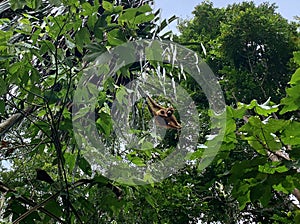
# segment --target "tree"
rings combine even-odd
[[[89,93],[97,92],[94,121],[100,137],[107,152],[119,159],[129,161],[131,166],[143,167],[148,163],[166,158],[174,149],[180,135],[176,130],[167,130],[164,138],[157,144],[152,144],[147,139],[152,133],[147,129],[151,115],[142,99],[137,101],[127,116],[136,122],[127,129],[138,136],[142,151],[132,146],[124,147],[113,129],[113,114],[118,114],[118,106],[127,105],[130,93],[126,85],[136,78],[161,76],[161,80],[169,78],[187,90],[196,104],[196,120],[200,125],[197,146],[189,152],[185,166],[157,184],[151,175],[147,176],[148,185],[130,185],[108,179],[102,172],[96,172],[79,145],[87,139],[82,138],[82,142],[76,142],[72,121],[80,117],[89,118],[86,112],[87,104],[80,107],[80,114],[72,113],[76,108],[73,96],[77,92],[83,72],[99,55],[125,43],[142,38],[162,38],[159,34],[168,21],[156,26],[157,14],[145,1],[73,1],[11,1],[11,8],[5,7],[1,14],[0,57],[0,107],[1,157],[0,190],[3,194],[4,202],[1,206],[1,222],[40,223],[184,223],[212,222],[229,223],[235,222],[298,223],[300,210],[289,200],[292,193],[299,199],[298,149],[299,145],[299,69],[294,73],[286,90],[287,96],[281,99],[280,104],[275,104],[270,101],[260,105],[255,99],[248,104],[237,103],[235,107],[227,106],[226,128],[223,139],[216,134],[210,135],[212,111],[207,109],[207,103],[190,75],[169,63],[158,63],[150,59],[137,63],[130,63],[105,80],[100,89],[97,85],[88,85],[87,92],[78,92],[89,100]],[[206,21],[201,32],[220,25],[217,20],[224,17],[223,10],[216,9],[207,4],[208,14],[216,17],[211,26],[211,20]],[[209,167],[204,165],[208,155],[203,150],[210,145],[221,143],[221,149]],[[210,51],[207,47],[208,61],[215,62],[213,69],[219,68],[225,56],[214,53],[218,48]],[[152,98],[164,107],[170,107],[173,103],[162,94],[157,94]],[[216,46],[211,40],[216,34],[218,41],[225,41],[218,37],[225,34],[217,30],[209,36],[202,35],[212,47]],[[161,49],[157,46],[149,49],[149,55],[162,56]],[[115,62],[111,59],[101,67],[104,71]],[[294,62],[300,64],[299,53],[295,53]],[[241,63],[241,69],[247,71],[247,64]],[[185,55],[195,65],[192,55]],[[130,58],[130,52],[126,51],[124,56]],[[189,110],[183,107],[184,113],[189,115]],[[226,63],[235,66],[227,57]],[[216,123],[223,121],[217,116]],[[197,134],[191,131],[188,137]],[[179,47],[176,54],[180,55]]]
[[[194,18],[190,21],[184,21],[178,26],[181,33],[179,39],[181,43],[190,42],[201,43],[206,48],[207,54],[203,56],[219,78],[226,92],[229,102],[236,101],[242,101],[247,102],[254,98],[262,102],[266,101],[272,95],[272,101],[279,102],[280,97],[284,96],[284,91],[286,84],[289,80],[294,68],[290,62],[293,52],[299,49],[299,34],[297,30],[298,25],[293,22],[290,23],[275,11],[277,6],[266,3],[257,6],[252,2],[245,2],[238,4],[234,4],[222,9],[214,8],[212,3],[206,1],[195,7],[194,13]],[[194,47],[191,48],[199,51],[199,47]]]
[[[263,4],[257,7],[252,3],[235,4],[224,9],[217,9],[209,2],[204,2],[195,8],[194,17],[191,21],[183,21],[179,26],[181,33],[178,38],[179,42],[185,44],[194,50],[202,51],[202,44],[206,50],[201,54],[219,77],[227,97],[228,102],[237,102],[237,108],[228,107],[227,131],[221,149],[211,166],[201,173],[210,183],[209,189],[214,190],[214,196],[206,201],[207,205],[212,206],[214,213],[204,212],[205,221],[220,221],[224,223],[239,222],[276,222],[293,223],[298,221],[298,209],[291,205],[288,195],[293,193],[298,199],[298,182],[293,180],[300,174],[288,164],[295,164],[299,157],[295,155],[292,160],[291,155],[297,151],[297,143],[293,141],[294,146],[290,145],[289,138],[294,138],[294,134],[289,137],[283,133],[289,132],[290,126],[286,126],[291,115],[298,122],[298,114],[290,111],[299,107],[298,94],[292,81],[293,87],[286,90],[288,94],[297,96],[283,98],[290,77],[281,74],[290,74],[296,68],[290,64],[293,51],[299,49],[299,34],[294,23],[288,24],[286,20],[276,13],[274,5]],[[270,101],[269,96],[278,103],[281,99],[281,105],[276,105]],[[238,101],[251,101],[250,105],[245,105]],[[298,69],[291,80],[297,80]],[[276,59],[272,60],[275,54],[274,52],[278,52]],[[260,105],[259,101],[266,102]],[[281,71],[276,77],[277,71]],[[194,84],[191,79],[190,85]],[[285,103],[284,109],[280,110]],[[290,112],[288,117],[286,111]],[[298,61],[297,56],[294,61]],[[266,84],[264,80],[269,80]]]
[[[1,135],[1,160],[6,162],[2,164],[1,181],[1,190],[5,195],[5,209],[0,213],[5,222],[11,221],[25,223],[44,223],[52,221],[63,223],[94,223],[110,221],[123,204],[121,197],[124,191],[102,175],[92,174],[91,166],[83,156],[77,146],[73,135],[71,115],[72,100],[76,85],[88,63],[108,49],[137,38],[157,35],[156,31],[152,32],[156,16],[149,5],[150,1],[91,1],[75,1],[52,1],[48,2],[40,1],[19,1],[3,2],[1,10],[1,34],[0,43],[1,59],[0,63],[1,69],[0,73],[1,97],[0,103],[1,121],[0,125]],[[131,78],[126,76],[134,67],[129,66],[123,70],[124,74],[107,86],[107,94],[114,85],[124,84]],[[108,118],[108,113],[99,113],[98,120],[102,121]],[[111,127],[107,124],[101,131],[106,134]]]

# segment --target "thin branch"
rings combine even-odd
[[[32,107],[30,107],[28,108],[22,112],[17,113],[11,116],[7,119],[4,122],[0,123],[0,137],[2,136],[10,130],[10,128],[11,128],[21,120],[32,112],[33,112],[34,108]]]

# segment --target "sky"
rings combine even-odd
[[[194,9],[194,7],[202,2],[202,0],[153,0],[155,1],[154,5],[155,9],[162,9],[162,13],[161,15],[162,19],[169,18],[174,15],[184,19],[192,19],[192,12]],[[253,0],[257,6],[258,5],[264,2],[274,3],[278,6],[277,12],[281,14],[285,18],[292,21],[294,16],[300,16],[300,1],[298,0]],[[241,2],[244,0],[211,0],[215,8],[216,7],[225,7],[229,4]],[[166,28],[176,32],[176,28],[177,22],[175,21]]]

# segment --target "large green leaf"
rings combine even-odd
[[[84,157],[80,157],[79,160],[79,164],[78,164],[80,169],[87,175],[90,176],[92,175],[92,171],[91,166],[88,162]]]
[[[286,128],[283,133],[282,140],[284,144],[289,145],[300,145],[300,122],[292,121],[294,122],[290,122],[290,123]]]
[[[102,6],[106,11],[111,12],[112,12],[114,7],[113,4],[107,1],[103,1],[102,4]]]
[[[82,54],[83,52],[83,48],[85,45],[89,44],[91,40],[91,36],[89,31],[87,27],[82,27],[75,35],[75,39],[76,45],[78,49]]]
[[[117,46],[122,44],[126,42],[126,40],[125,36],[121,30],[119,29],[115,29],[107,33],[107,39],[110,45],[111,44],[113,46]]]

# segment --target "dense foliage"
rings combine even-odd
[[[202,51],[199,45],[192,46],[193,43],[202,44],[206,49],[206,55],[202,54],[215,73],[221,78],[228,102],[236,102],[238,101],[249,102],[254,99],[264,102],[271,96],[273,101],[279,103],[281,97],[283,97],[285,88],[295,67],[291,64],[291,60],[293,52],[299,49],[299,39],[297,30],[298,26],[296,23],[290,23],[276,12],[276,6],[265,3],[257,6],[252,2],[246,2],[230,5],[226,8],[215,8],[211,2],[204,2],[196,7],[195,7],[193,20],[188,21],[184,21],[178,26],[181,33],[179,40],[183,43],[189,43],[195,51]]]
[[[158,15],[150,6],[153,1],[106,1],[52,0],[14,1],[0,3],[0,127],[1,138],[0,155],[1,164],[0,183],[1,198],[0,223],[196,223],[200,220],[204,223],[218,222],[223,223],[300,223],[300,177],[299,169],[300,129],[300,65],[299,34],[296,23],[290,23],[275,12],[275,6],[266,4],[256,6],[252,3],[235,4],[223,9],[214,8],[211,3],[205,2],[196,7],[194,12],[195,18],[180,25],[181,34],[176,40],[199,52],[218,76],[227,99],[232,105],[226,107],[226,128],[223,139],[209,135],[211,110],[207,108],[207,102],[203,93],[192,77],[167,63],[157,63],[150,60],[144,63],[133,63],[123,67],[103,85],[97,99],[96,112],[96,122],[99,134],[111,154],[131,161],[133,165],[143,167],[148,161],[164,159],[177,143],[178,132],[169,129],[162,143],[154,146],[145,141],[141,143],[143,150],[124,149],[115,142],[112,117],[113,101],[126,102],[125,85],[133,80],[145,76],[160,76],[164,79],[171,78],[188,91],[197,107],[200,126],[199,145],[193,150],[185,167],[158,184],[149,176],[148,185],[127,185],[108,179],[95,170],[83,155],[75,139],[72,124],[72,100],[80,79],[88,66],[101,54],[130,41],[142,39],[170,39],[169,33],[161,36],[160,31],[176,17],[157,25]],[[135,111],[130,115],[138,120],[137,126],[130,129],[140,135],[148,134],[139,130],[145,127],[151,116],[147,111],[141,99],[135,106]],[[222,143],[220,151],[209,166],[204,166],[205,161],[203,149],[213,141]],[[165,105],[171,104],[162,95],[154,99]]]

